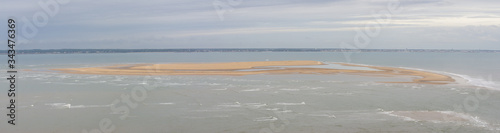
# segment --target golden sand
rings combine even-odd
[[[319,68],[309,68],[306,66],[319,65],[325,65],[324,63],[317,61],[263,61],[259,62],[239,62],[217,63],[187,63],[165,64],[145,64],[123,65],[119,65],[104,67],[78,68],[51,69],[65,73],[80,74],[115,75],[233,75],[235,76],[261,74],[341,74],[348,74],[372,76],[381,76],[385,77],[390,76],[412,76],[416,77],[412,81],[404,82],[386,82],[389,83],[411,83],[434,84],[445,84],[455,82],[451,77],[445,75],[422,71],[399,68],[388,67],[370,66],[359,65],[343,63],[335,63],[340,65],[371,68],[377,70],[359,70],[341,69]],[[304,66],[302,67],[282,67],[284,66]]]

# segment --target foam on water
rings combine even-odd
[[[108,82],[106,81],[89,81],[89,83],[99,84]]]
[[[400,68],[414,70],[430,72],[441,74],[448,75],[455,79],[457,83],[462,84],[472,85],[475,86],[482,87],[494,90],[500,90],[500,86],[499,84],[492,81],[491,77],[488,77],[488,79],[478,78],[476,78],[466,75],[454,73],[441,71],[429,70],[417,68],[405,67],[397,67]],[[361,65],[368,66],[372,66],[374,65],[360,64],[350,63],[348,64]],[[418,88],[420,87],[416,86],[412,88]]]
[[[71,105],[68,107],[72,109],[75,108],[102,108],[111,107],[111,105]]]
[[[243,90],[241,91],[251,92],[256,91],[260,91],[262,90],[258,88],[256,89],[250,89]]]
[[[246,103],[245,106],[251,108],[255,108],[253,109],[264,107],[268,105],[264,103]]]
[[[131,84],[125,84],[127,83],[123,84],[114,84],[112,85],[121,86],[129,86]]]
[[[319,117],[336,118],[336,116],[331,114],[308,114],[308,116]]]
[[[73,109],[90,108],[100,108],[109,107],[112,105],[74,105],[67,103],[47,103],[44,105],[52,107],[50,108],[53,109]],[[35,105],[31,105],[32,107]]]
[[[217,105],[217,107],[221,107],[225,109],[226,108],[243,108],[256,109],[260,109],[258,108],[269,106],[265,103],[245,103],[236,102],[232,103],[221,103]]]
[[[447,114],[452,116],[456,116],[467,120],[473,124],[475,126],[484,127],[486,127],[490,124],[480,119],[479,117],[466,114],[462,113],[455,112],[451,111],[437,111],[444,114]]]
[[[400,118],[406,121],[412,121],[416,122],[418,121],[414,119],[409,117],[403,116],[392,114],[394,111],[388,111],[386,112],[381,112],[381,114],[385,114],[391,116]]]
[[[436,123],[455,123],[461,125],[469,125],[479,127],[488,127],[489,125],[490,124],[482,120],[478,117],[463,113],[460,113],[452,111],[387,111],[385,112],[380,112],[383,114],[400,118],[406,121],[412,121],[417,122],[424,121]]]
[[[170,102],[167,102],[163,103],[144,103],[147,105],[173,105],[176,103]]]
[[[344,92],[346,93],[335,93],[336,95],[345,96],[350,96],[354,94],[355,93],[348,92]]]
[[[303,105],[307,104],[304,102],[300,102],[302,103],[275,103],[278,105]]]
[[[216,118],[227,118],[231,116],[229,115],[216,115],[212,116],[190,116],[184,117],[182,118],[193,119],[201,119]]]
[[[461,84],[474,85],[472,86],[482,87],[494,90],[500,90],[500,85],[492,81],[491,77],[488,78],[490,79],[474,78],[473,77],[466,75],[453,73],[449,72],[439,71],[430,70],[415,68],[404,67],[400,67],[400,68],[416,70],[421,71],[425,71],[430,72],[447,75],[452,76],[457,82],[457,83]]]
[[[223,108],[225,109],[218,108],[214,108],[212,109],[206,109],[192,110],[189,112],[228,112],[237,111],[240,109],[230,108]]]
[[[294,111],[290,110],[281,110],[283,111],[279,111],[277,112],[284,113],[290,113]]]
[[[300,91],[300,89],[291,89],[287,88],[285,89],[281,89],[279,90],[286,91]]]
[[[217,106],[224,107],[241,107],[243,106],[239,103],[226,103],[224,104],[219,105]]]
[[[192,84],[186,83],[163,83],[163,85],[168,86],[181,86],[190,85]],[[146,85],[149,83],[145,83]]]
[[[67,109],[71,108],[71,104],[65,103],[47,103],[44,105],[50,106],[54,109]]]
[[[315,95],[321,95],[322,96],[327,95],[331,95],[334,93],[330,92],[314,92],[310,94]]]
[[[213,89],[211,90],[220,91],[224,91],[228,89],[226,88],[222,88],[224,89]]]
[[[474,78],[467,75],[454,74],[466,80],[468,84],[480,87],[482,87],[494,90],[500,90],[500,85],[492,81],[491,78],[487,80],[480,78]]]
[[[272,111],[276,111],[280,109],[281,108],[266,108],[268,109],[264,109],[267,110]]]
[[[222,85],[224,84],[216,83],[210,83],[207,85],[211,86],[215,86]]]
[[[263,117],[255,118],[254,121],[259,121],[257,122],[266,121],[274,121],[278,120],[278,118],[273,116],[268,116],[270,117]]]

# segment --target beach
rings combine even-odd
[[[233,62],[211,63],[183,63],[161,64],[131,64],[117,65],[102,67],[69,68],[50,69],[64,73],[79,74],[112,75],[226,75],[237,76],[263,74],[344,74],[368,76],[386,77],[391,76],[408,76],[413,77],[410,81],[404,82],[384,82],[387,83],[408,83],[431,84],[446,84],[453,83],[455,80],[451,77],[446,75],[424,71],[391,67],[373,66],[353,64],[343,63],[333,63],[335,64],[349,67],[368,68],[373,70],[359,69],[347,69],[325,68],[318,68],[312,66],[326,65],[325,63],[318,61],[257,61],[253,62]]]

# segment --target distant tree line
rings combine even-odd
[[[88,53],[130,53],[153,52],[452,52],[475,53],[479,53],[477,52],[486,53],[499,53],[500,50],[465,50],[443,49],[351,49],[329,48],[220,48],[216,49],[40,49],[18,50],[16,54],[65,54]],[[1,50],[0,54],[7,54],[7,50]]]

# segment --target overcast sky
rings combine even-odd
[[[400,0],[398,5],[396,0],[149,0],[145,1],[129,0],[72,0],[60,1],[58,11],[54,13],[47,13],[39,3],[53,0],[2,0],[0,11],[2,30],[0,39],[5,41],[7,28],[6,21],[11,16],[15,17],[17,21],[18,36],[29,41],[18,46],[18,49],[98,48],[339,48],[343,47],[360,48],[418,48],[441,49],[500,49],[500,0]],[[50,6],[48,10],[55,10],[54,6]],[[29,25],[38,32],[30,30]],[[390,16],[378,18],[376,16]],[[48,18],[45,22],[44,15]]]

